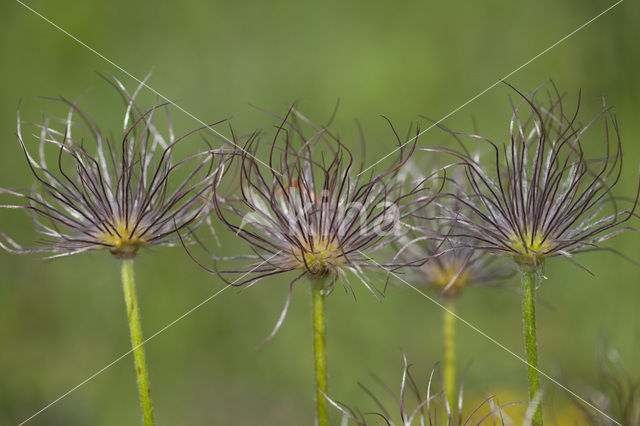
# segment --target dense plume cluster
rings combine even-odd
[[[166,103],[142,107],[138,99],[146,80],[130,92],[115,77],[105,77],[124,103],[124,121],[117,137],[101,129],[98,118],[93,118],[73,100],[51,99],[69,110],[64,118],[46,117],[34,126],[37,149],[23,131],[24,123],[18,113],[17,137],[36,184],[30,190],[0,189],[0,195],[20,199],[0,207],[25,211],[33,220],[40,239],[36,248],[26,248],[0,230],[0,246],[11,253],[47,253],[51,258],[102,249],[121,260],[123,285],[145,426],[154,424],[133,271],[133,260],[142,246],[173,245],[179,240],[192,260],[230,285],[247,288],[270,277],[285,275],[289,295],[269,340],[280,328],[288,311],[294,285],[304,277],[311,283],[318,426],[328,425],[327,401],[343,413],[343,424],[438,424],[440,418],[457,425],[505,422],[504,407],[491,396],[474,409],[463,411],[463,384],[454,403],[455,351],[454,302],[469,285],[490,286],[506,283],[519,269],[522,285],[526,361],[512,352],[529,370],[529,402],[528,423],[542,425],[534,300],[546,258],[559,255],[574,261],[575,253],[603,249],[599,244],[633,227],[625,224],[634,217],[640,188],[632,198],[612,194],[622,175],[622,145],[616,116],[604,102],[600,114],[583,124],[579,118],[580,96],[575,107],[567,108],[564,97],[552,82],[525,94],[517,91],[504,144],[474,133],[457,132],[435,123],[456,141],[456,147],[419,145],[420,129],[410,126],[409,142],[401,138],[389,121],[394,157],[381,172],[365,166],[365,159],[331,129],[333,116],[326,125],[315,125],[294,108],[278,119],[273,132],[253,131],[237,138],[234,128],[224,148],[214,148],[205,137],[217,122],[176,137]],[[339,285],[356,296],[352,282],[360,283],[378,299],[389,289],[385,284],[403,273],[415,288],[428,287],[447,300],[444,321],[444,385],[435,393],[436,369],[430,374],[426,389],[419,389],[405,361],[398,402],[400,415],[395,416],[365,387],[379,411],[363,414],[331,399],[327,393],[327,375],[324,300]],[[242,255],[234,256],[218,239],[218,247],[207,247],[206,240],[217,237],[218,224],[245,242]],[[637,382],[627,389],[612,378],[619,397],[630,399],[621,417],[638,419]],[[601,157],[589,156],[586,138],[596,138]],[[597,407],[611,402],[605,399],[588,404],[590,411],[609,417]],[[194,253],[193,246],[205,249],[206,261]],[[415,395],[415,405],[408,409],[408,394]],[[177,150],[190,152],[175,160]]]
[[[307,121],[295,110],[290,110],[278,125],[269,145],[268,167],[264,167],[257,159],[263,135],[258,132],[251,135],[236,159],[239,171],[239,196],[221,196],[220,185],[216,186],[215,211],[222,222],[237,235],[249,243],[255,252],[255,262],[230,272],[250,275],[236,284],[254,283],[265,277],[296,270],[298,277],[320,278],[329,276],[330,291],[338,281],[347,288],[351,287],[346,274],[347,269],[374,294],[379,293],[368,274],[371,269],[391,269],[402,266],[396,263],[378,262],[370,257],[405,235],[408,230],[402,225],[410,213],[430,201],[431,196],[424,194],[424,179],[400,192],[401,183],[394,178],[411,155],[414,147],[401,148],[395,163],[382,173],[361,173],[355,168],[353,155],[337,136],[333,135],[327,126],[318,127]]]
[[[560,255],[571,259],[571,254],[597,248],[597,244],[611,238],[624,230],[619,226],[631,218],[637,202],[637,193],[631,208],[623,209],[619,205],[622,200],[611,194],[622,173],[622,145],[617,121],[612,110],[604,104],[601,112],[584,125],[579,119],[580,96],[574,109],[567,109],[555,85],[551,84],[546,91],[537,89],[528,94],[517,92],[521,97],[512,108],[508,141],[503,145],[476,134],[462,133],[443,128],[458,139],[467,138],[481,142],[490,148],[494,162],[493,168],[480,162],[466,150],[448,151],[463,163],[465,168],[464,178],[459,182],[452,182],[455,189],[449,194],[463,210],[450,209],[443,219],[455,222],[460,230],[454,235],[474,240],[467,245],[474,249],[491,251],[511,255],[520,266],[536,269],[550,256]],[[588,158],[584,148],[584,140],[597,130],[601,131],[599,145],[604,152],[600,158]]]
[[[218,153],[210,149],[173,161],[175,148],[187,138],[207,129],[208,125],[179,137],[175,137],[166,104],[158,104],[143,110],[135,101],[144,83],[130,93],[116,78],[105,78],[117,91],[124,103],[125,111],[122,132],[118,139],[102,131],[97,121],[74,102],[61,98],[51,100],[68,106],[68,114],[62,118],[45,117],[41,123],[32,125],[37,129],[38,155],[34,156],[29,148],[30,142],[23,137],[22,122],[18,114],[18,140],[37,185],[31,190],[22,191],[5,189],[2,191],[24,200],[24,204],[3,206],[23,209],[31,215],[42,238],[40,247],[24,249],[7,236],[4,248],[13,252],[50,252],[53,257],[70,255],[91,250],[107,249],[118,258],[130,258],[135,256],[140,246],[169,244],[175,240],[175,232],[199,224],[210,210],[214,171],[223,168]],[[161,131],[156,123],[156,114],[167,114],[167,131]]]

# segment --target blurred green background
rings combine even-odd
[[[247,104],[283,113],[294,100],[309,118],[323,123],[339,99],[341,104],[335,127],[356,150],[354,118],[360,119],[368,137],[367,164],[392,150],[395,142],[380,114],[404,129],[422,114],[438,120],[614,3],[607,1],[475,1],[425,2],[339,1],[313,2],[161,1],[57,2],[38,0],[27,4],[137,77],[153,71],[150,85],[206,123],[229,117],[243,130],[272,126],[273,121]],[[303,286],[297,287],[286,322],[273,341],[255,350],[272,328],[285,301],[287,276],[262,282],[247,291],[227,290],[148,343],[147,348],[158,425],[311,425],[313,414],[309,291]],[[98,252],[50,262],[36,256],[0,254],[0,424],[18,424],[130,349],[117,262],[104,252]],[[548,262],[538,310],[541,368],[579,393],[586,384],[597,385],[597,347],[603,337],[622,354],[636,377],[640,375],[639,313],[638,268],[611,253],[580,256],[595,277],[560,259]],[[93,71],[112,72],[131,88],[136,82],[16,2],[6,0],[0,14],[1,142],[0,187],[28,187],[33,182],[15,137],[15,115],[19,101],[24,119],[37,121],[51,106],[37,96],[76,96],[86,91],[82,105],[106,127],[118,132],[122,111],[113,92]],[[328,348],[331,397],[366,411],[374,408],[357,382],[373,385],[372,372],[395,389],[399,388],[404,351],[420,384],[441,355],[441,309],[412,291],[392,287],[381,304],[360,288],[357,302],[339,290],[328,299]],[[552,78],[573,99],[581,87],[585,119],[599,110],[602,92],[616,109],[624,144],[625,169],[618,193],[632,195],[637,183],[640,123],[639,33],[640,5],[628,0],[507,79],[525,92]],[[223,287],[221,280],[197,268],[180,249],[161,248],[141,251],[136,266],[144,329],[147,337]],[[136,425],[140,419],[131,357],[126,357],[30,421],[34,425]],[[458,368],[472,362],[466,381],[466,398],[478,402],[490,391],[506,402],[526,399],[526,369],[518,360],[460,323]],[[517,353],[523,353],[519,295],[514,291],[478,288],[466,291],[457,308],[460,315]],[[510,90],[500,84],[444,122],[453,129],[472,130],[472,116],[485,134],[503,142],[508,132]],[[30,222],[16,212],[2,212],[0,228],[26,244],[35,239]],[[638,234],[630,233],[617,238],[611,245],[638,260]],[[562,390],[545,381],[551,404],[559,415],[570,402]],[[218,226],[225,253],[249,250]],[[175,127],[184,132],[199,125],[193,119],[174,109]],[[420,139],[423,144],[438,144],[446,138],[434,128]]]

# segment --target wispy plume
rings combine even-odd
[[[176,231],[196,228],[204,219],[210,207],[214,171],[224,168],[221,154],[206,144],[203,151],[173,160],[175,148],[211,126],[202,127],[179,137],[175,136],[167,104],[157,104],[143,110],[136,100],[146,80],[131,93],[116,77],[104,77],[116,90],[124,104],[124,118],[121,134],[115,137],[99,128],[100,119],[92,116],[78,106],[78,102],[60,98],[48,100],[65,105],[68,109],[67,117],[59,118],[45,116],[41,123],[33,124],[37,144],[34,148],[23,132],[23,122],[18,112],[17,133],[19,142],[35,180],[32,190],[1,189],[2,193],[17,197],[24,202],[17,204],[4,204],[3,208],[24,210],[32,217],[41,236],[38,247],[24,248],[5,234],[2,248],[15,253],[48,252],[52,257],[65,256],[93,250],[107,249],[118,258],[133,258],[141,246],[171,244],[176,240]],[[166,115],[166,129],[161,131],[156,119],[158,114]]]
[[[572,254],[599,248],[599,244],[627,229],[621,226],[631,218],[637,202],[637,191],[628,208],[620,208],[626,200],[615,196],[611,193],[619,182],[622,171],[622,146],[618,124],[612,109],[603,102],[602,111],[587,123],[581,123],[578,119],[580,96],[574,108],[566,108],[564,98],[554,84],[550,83],[527,94],[517,92],[520,97],[519,102],[511,105],[513,113],[509,125],[509,142],[503,145],[479,135],[445,130],[460,140],[467,138],[486,144],[492,151],[495,165],[492,169],[466,151],[448,150],[465,164],[465,181],[451,194],[468,212],[449,211],[448,219],[461,225],[463,231],[458,235],[474,240],[472,247],[511,255],[519,265],[536,268],[548,257],[559,255],[572,259]],[[598,158],[589,158],[585,152],[584,140],[600,128],[600,146],[604,154]]]

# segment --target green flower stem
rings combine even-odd
[[[152,403],[150,395],[150,388],[144,351],[139,309],[136,293],[132,259],[124,259],[121,264],[121,274],[125,301],[126,305],[135,365],[141,406],[143,414],[143,426],[153,426],[154,424]]]
[[[455,307],[453,301],[446,304],[446,310],[444,310],[443,325],[444,353],[444,385],[447,398],[450,404],[454,404],[455,392],[456,369],[455,364],[456,359],[455,338]]]
[[[539,271],[525,268],[521,268],[521,276],[523,291],[523,313],[526,357],[528,366],[529,399],[533,402],[540,403],[539,398],[540,380],[538,370],[538,360],[535,313],[535,290],[541,275]],[[532,422],[532,426],[539,426],[543,424],[542,417],[542,406],[538,404],[533,417]]]
[[[323,292],[325,284],[324,279],[311,279],[313,319],[313,334],[315,367],[316,389],[316,410],[317,426],[328,426],[328,402],[325,396],[327,393],[327,374],[326,351],[325,303],[325,296]]]

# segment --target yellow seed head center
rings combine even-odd
[[[298,247],[296,255],[297,262],[301,263],[302,267],[306,268],[309,273],[316,276],[325,275],[339,266],[343,261],[343,255],[341,250],[335,242],[322,239],[315,239],[313,244],[304,243],[301,251]]]
[[[548,240],[543,240],[543,235],[535,235],[533,236],[525,234],[523,238],[515,235],[511,240],[511,247],[514,251],[513,257],[517,264],[522,267],[531,268],[536,268],[543,263],[547,254],[552,247]]]
[[[444,297],[452,298],[457,297],[468,282],[470,277],[469,269],[459,264],[448,264],[435,266],[431,265],[432,271],[432,275],[431,284],[438,289],[441,290]]]
[[[136,255],[138,248],[147,242],[144,237],[138,230],[132,233],[132,229],[128,229],[133,226],[130,222],[128,228],[125,221],[121,220],[116,223],[114,231],[111,227],[108,232],[104,232],[99,236],[99,240],[103,243],[109,246],[110,251],[115,257],[123,259],[132,258]]]

